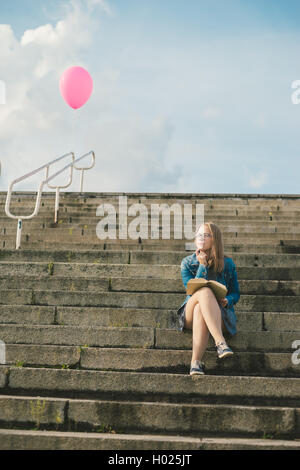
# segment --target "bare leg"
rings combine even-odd
[[[209,331],[206,324],[201,312],[199,303],[196,303],[193,314],[193,317],[190,322],[186,320],[185,325],[186,329],[192,329],[193,333],[193,349],[191,363],[197,360],[201,360],[204,353],[207,347],[208,343],[209,335]]]
[[[204,287],[194,293],[187,303],[186,310],[186,328],[192,328],[196,304],[199,304],[201,313],[209,331],[212,335],[215,341],[215,345],[222,341],[226,342],[224,337],[222,331],[226,331],[226,329],[221,315],[221,311],[218,303],[213,293],[210,288]],[[200,340],[201,334],[198,336],[198,340]]]

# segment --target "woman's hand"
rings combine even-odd
[[[202,265],[207,266],[207,256],[205,252],[199,248],[200,249],[197,249],[195,253],[196,253],[196,256],[200,264],[204,264]]]
[[[222,306],[226,307],[228,305],[228,301],[225,297],[221,299],[220,298],[220,302]]]

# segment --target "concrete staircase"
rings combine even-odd
[[[61,193],[58,224],[54,224],[54,193],[44,192],[38,217],[23,222],[21,249],[15,250],[17,221],[7,217],[4,210],[6,192],[1,192],[0,199],[0,338],[6,344],[6,363],[0,366],[0,449],[151,449],[155,450],[206,449],[300,449],[300,365],[292,361],[293,342],[300,339],[300,196],[287,195],[181,194],[127,194],[128,205],[141,202],[148,208],[154,203],[205,204],[205,221],[213,220],[222,230],[226,254],[232,257],[237,267],[241,296],[235,307],[238,320],[238,332],[235,337],[225,336],[235,355],[223,360],[218,360],[212,337],[205,355],[206,376],[190,378],[189,374],[192,340],[191,331],[178,332],[176,311],[186,296],[180,273],[180,261],[193,251],[185,251],[187,240],[150,240],[99,240],[95,228],[101,217],[96,215],[96,208],[103,203],[111,203],[118,209],[118,193]],[[12,195],[11,213],[31,214],[35,203],[35,193],[21,192]],[[134,217],[128,217],[128,225]]]

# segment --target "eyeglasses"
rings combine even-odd
[[[205,238],[209,238],[213,236],[212,235],[208,233],[204,233],[206,234],[200,234],[196,236],[196,238],[201,239]]]

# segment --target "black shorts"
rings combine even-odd
[[[185,319],[186,307],[187,303],[184,304],[184,305],[179,308],[177,312],[178,318],[178,322],[179,326],[178,329],[180,331],[182,331],[184,327]]]

